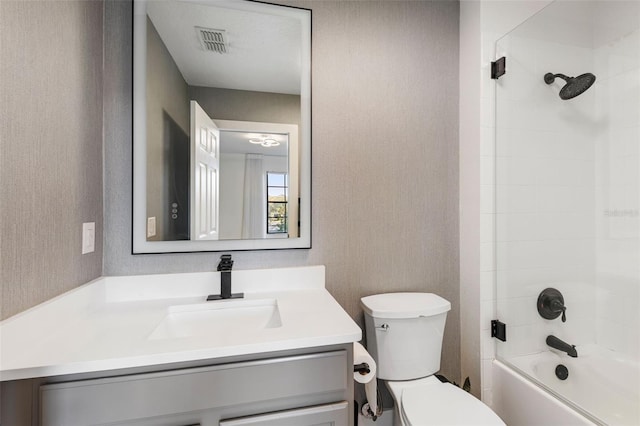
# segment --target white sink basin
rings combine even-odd
[[[218,337],[222,339],[225,335],[278,327],[282,325],[276,299],[238,299],[234,300],[211,301],[199,304],[169,306],[166,316],[147,339],[153,340],[192,337]]]

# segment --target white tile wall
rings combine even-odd
[[[506,357],[546,351],[545,336],[553,334],[574,344],[597,343],[637,359],[640,350],[638,302],[640,298],[640,226],[637,212],[640,198],[640,148],[640,37],[637,32],[597,49],[564,45],[554,42],[512,37],[501,40],[496,50],[493,43],[501,37],[487,24],[482,38],[481,231],[482,359],[483,399],[489,403],[491,398],[490,360],[497,352]],[[547,72],[575,75],[590,71],[597,75],[597,84],[578,98],[564,102],[558,98],[559,83],[547,86],[541,78]],[[567,322],[543,320],[536,312],[535,303],[539,293],[544,287],[556,287],[564,293],[567,306]],[[488,321],[493,314],[508,324],[508,345],[490,338]],[[507,76],[495,82],[488,79],[489,62],[502,54],[507,56]],[[528,18],[525,3],[520,9],[522,19]],[[496,103],[493,84],[500,94]],[[486,20],[494,19],[490,7]],[[504,26],[504,16],[495,24]],[[496,191],[491,188],[497,179]]]
[[[596,187],[596,283],[598,295],[595,308],[597,341],[600,345],[637,360],[640,355],[640,317],[639,313],[640,289],[640,218],[639,212],[640,188],[640,101],[640,29],[594,50],[598,66],[599,89],[596,93],[598,109],[603,125],[597,134]]]

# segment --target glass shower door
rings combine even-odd
[[[496,57],[506,56],[507,72],[496,81],[495,218],[495,277],[498,318],[507,324],[507,342],[497,342],[497,357],[593,419],[606,424],[640,424],[638,362],[640,355],[640,248],[639,204],[640,194],[640,4],[631,2],[586,2],[556,1],[499,40],[496,46]]]

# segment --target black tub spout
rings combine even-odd
[[[576,358],[578,357],[577,351],[575,345],[571,345],[552,335],[548,335],[546,339],[546,344],[551,347],[561,351],[567,353],[568,356]]]

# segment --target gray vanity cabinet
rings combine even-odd
[[[324,352],[249,361],[235,362],[215,365],[48,384],[40,386],[40,422],[42,426],[96,425],[175,426],[197,425],[206,426],[295,426],[314,425],[349,426],[352,386],[349,370],[350,355],[346,349]]]

